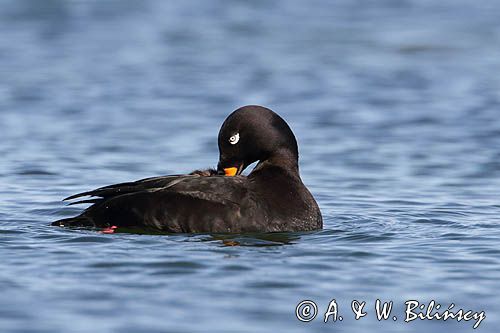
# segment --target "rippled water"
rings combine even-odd
[[[403,322],[405,300],[413,299],[487,312],[479,331],[495,331],[500,323],[500,120],[500,4],[495,1],[411,1],[341,2],[301,1],[185,1],[2,1],[0,7],[0,328],[2,332],[162,332],[345,331],[472,331],[473,322],[429,321]],[[65,207],[60,199],[71,194],[107,184],[156,175],[184,172],[217,164],[216,134],[227,113],[244,104],[265,104],[281,114],[295,130],[300,145],[302,177],[320,204],[325,219],[325,230],[309,233],[266,235],[111,235],[49,227],[51,221],[80,212],[80,207]],[[312,323],[301,323],[295,317],[295,306],[303,299],[316,301],[320,313]],[[373,305],[376,299],[393,300],[398,321],[376,321]],[[323,323],[321,318],[332,298],[338,302],[343,321]],[[354,299],[367,301],[367,317],[355,321],[349,306]]]

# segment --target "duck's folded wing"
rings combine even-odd
[[[63,199],[65,201],[71,200],[85,196],[96,197],[91,199],[77,201],[69,204],[72,205],[82,203],[94,203],[104,198],[110,198],[119,195],[138,192],[146,190],[163,188],[167,188],[176,184],[177,183],[182,181],[187,178],[194,178],[213,175],[217,171],[210,169],[206,170],[198,170],[194,171],[188,175],[171,175],[147,178],[131,182],[127,182],[111,185],[88,191],[75,194]]]
[[[248,202],[248,192],[245,185],[245,177],[178,177],[175,183],[169,181],[168,186],[158,187],[149,187],[143,190],[103,197],[93,205],[89,207],[79,216],[54,222],[54,225],[89,227],[106,227],[115,226],[121,228],[151,228],[169,232],[234,232],[239,227],[238,222],[241,216],[242,203]]]

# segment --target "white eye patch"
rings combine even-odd
[[[233,145],[237,144],[239,140],[239,133],[237,133],[233,135],[229,138],[229,143]]]

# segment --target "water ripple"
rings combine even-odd
[[[303,331],[305,326],[294,318],[294,306],[302,299],[314,299],[322,309],[333,297],[349,310],[350,300],[388,298],[398,303],[411,298],[423,301],[435,299],[461,307],[486,311],[487,319],[478,331],[494,333],[499,325],[500,256],[500,123],[497,118],[500,104],[500,36],[499,3],[494,1],[378,1],[374,2],[270,1],[0,1],[0,262],[0,326],[3,332],[84,332],[95,330],[110,332],[208,332]],[[300,170],[304,182],[315,196],[324,214],[324,229],[316,232],[227,235],[204,235],[123,233],[104,235],[96,231],[50,227],[53,220],[78,214],[84,208],[64,205],[62,197],[108,184],[217,165],[217,129],[230,111],[243,104],[266,104],[283,115],[296,134],[300,145]],[[343,331],[381,331],[470,332],[470,323],[454,322],[383,323],[368,315],[365,321],[348,318],[332,325]],[[306,327],[319,333],[335,329],[318,318]]]

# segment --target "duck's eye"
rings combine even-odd
[[[233,135],[229,138],[229,143],[233,145],[238,143],[239,139],[239,133],[237,133]]]

